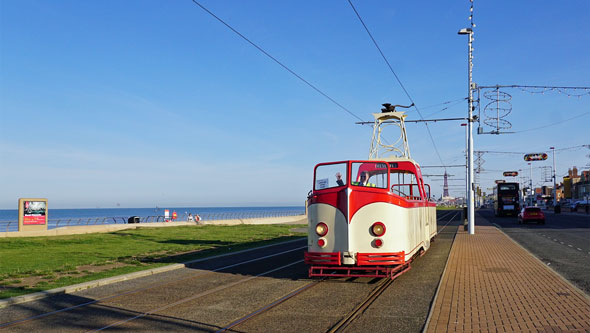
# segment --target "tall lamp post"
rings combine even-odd
[[[553,184],[554,182],[553,192],[554,196],[553,201],[554,212],[557,213],[561,213],[560,208],[557,208],[557,196],[556,177],[556,173],[555,154],[555,147],[550,147],[553,153]]]
[[[474,234],[475,228],[474,224],[475,220],[474,211],[474,188],[473,157],[473,136],[472,132],[473,124],[473,91],[472,87],[473,85],[472,80],[473,58],[472,54],[473,30],[470,28],[463,28],[457,33],[461,35],[468,35],[468,92],[469,96],[468,105],[468,157],[468,189],[467,197],[468,213],[468,230],[469,234]]]

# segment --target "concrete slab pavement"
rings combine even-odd
[[[567,331],[590,332],[590,297],[589,297],[479,215],[476,220],[476,233],[471,235],[461,229],[457,234],[425,328],[425,332],[510,332]]]

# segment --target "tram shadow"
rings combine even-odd
[[[303,252],[306,247],[306,238],[299,236],[285,236],[270,240],[245,243],[236,243],[223,241],[177,240],[172,239],[161,241],[168,244],[193,245],[205,245],[210,248],[184,252],[165,256],[149,256],[139,259],[143,263],[182,264],[189,269],[249,276],[265,276],[275,278],[297,280],[307,276],[307,269],[303,263]]]
[[[157,313],[148,313],[141,309],[142,305],[121,307],[117,305],[116,297],[104,298],[93,298],[70,294],[57,294],[35,301],[13,305],[0,309],[0,330],[5,329],[11,331],[42,331],[46,332],[53,331],[94,331],[112,328],[126,331],[137,325],[155,331],[171,330],[176,331],[196,331],[213,332],[218,331],[221,327],[202,322],[176,316]],[[132,326],[126,326],[127,322],[132,322]]]

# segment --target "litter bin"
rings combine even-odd
[[[132,216],[128,218],[128,223],[140,223],[140,217],[136,216]]]

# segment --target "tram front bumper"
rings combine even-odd
[[[343,265],[360,266],[386,266],[401,265],[407,263],[405,262],[405,251],[388,253],[362,253],[340,252],[306,252],[304,254],[304,260],[305,264],[314,266],[318,265],[325,266],[339,266]]]

